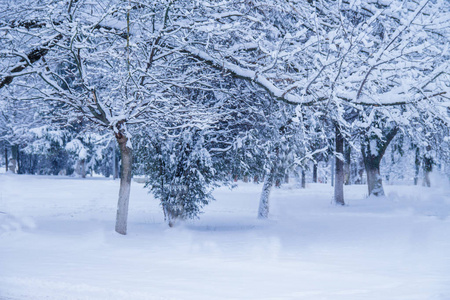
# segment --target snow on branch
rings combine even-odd
[[[312,99],[314,100],[307,99],[302,95],[298,95],[284,91],[277,87],[266,77],[260,74],[259,72],[243,68],[235,64],[217,59],[206,52],[187,45],[183,50],[199,59],[216,67],[224,69],[239,78],[254,82],[267,91],[271,95],[277,99],[289,104],[296,105],[314,105],[317,101],[325,99]]]

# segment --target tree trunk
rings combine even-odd
[[[415,172],[414,181],[414,185],[418,185],[418,183],[420,168],[421,163],[420,160],[420,151],[418,147],[416,147],[415,154]]]
[[[344,184],[346,185],[350,185],[351,183],[351,171],[350,173],[351,167],[350,169],[351,163],[351,148],[348,142],[345,142],[344,151],[344,160],[345,158],[344,165]]]
[[[16,159],[17,165],[17,174],[23,174],[22,158],[20,152],[19,146],[18,145],[17,151],[17,155]]]
[[[163,204],[163,208],[165,219],[168,223],[168,227],[174,227],[178,221],[185,219],[185,208],[183,200],[186,196],[181,190],[174,189],[167,198],[167,200]]]
[[[168,224],[168,226],[172,228],[173,227],[175,226],[176,216],[176,215],[170,208],[167,204],[163,204],[163,209],[165,220]],[[170,200],[167,200],[167,203],[170,203]]]
[[[269,210],[269,196],[274,183],[274,178],[275,176],[273,168],[267,176],[266,174],[261,195],[260,200],[258,212],[258,218],[261,219],[266,219],[268,218]]]
[[[365,146],[362,147],[365,169],[367,178],[368,192],[369,196],[373,195],[376,196],[385,196],[384,191],[382,183],[382,179],[380,173],[380,164],[384,151],[382,152],[378,151],[376,155],[372,154],[371,149],[367,150]]]
[[[357,164],[356,169],[357,167],[357,179],[356,183],[359,184],[364,184],[364,172],[365,168],[364,163],[364,159],[360,158],[359,157]]]
[[[336,125],[335,142],[336,153],[335,162],[335,175],[334,198],[334,203],[341,205],[345,205],[344,198],[344,163],[342,160],[344,153],[344,139],[339,129]]]
[[[132,166],[132,149],[127,145],[128,139],[126,136],[119,133],[117,133],[116,136],[121,152],[121,169],[120,184],[118,204],[115,229],[117,233],[125,235],[127,232],[127,222],[129,201],[130,191],[131,186]]]
[[[423,186],[431,187],[430,177],[429,176],[433,169],[433,165],[435,164],[432,156],[430,152],[431,150],[431,146],[427,146],[426,151],[423,158],[423,167],[424,179]]]
[[[17,173],[18,155],[18,145],[12,145],[11,148],[11,153],[12,157],[11,162],[11,170],[13,173]]]
[[[332,155],[331,162],[331,186],[334,187],[335,175],[335,156],[333,157]]]
[[[430,175],[430,172],[426,171],[424,171],[424,181],[423,186],[430,187],[431,187],[431,183],[429,175]]]
[[[367,179],[368,189],[369,191],[369,195],[379,196],[383,196],[385,195],[382,183],[382,177],[381,179],[379,164],[376,166],[366,167]]]
[[[301,182],[301,188],[305,189],[306,187],[306,174],[304,168],[302,168],[301,175],[302,175]]]
[[[85,159],[81,159],[80,162],[80,167],[79,174],[80,174],[82,178],[86,178],[86,166],[85,168],[86,163]]]
[[[317,183],[318,179],[318,167],[317,163],[314,163],[313,166],[313,182],[316,183]]]
[[[4,151],[5,155],[5,167],[7,173],[8,171],[8,163],[9,165],[8,156],[8,152],[6,144],[5,145],[5,153]]]
[[[398,127],[394,127],[388,131],[385,135],[385,139],[383,140],[376,136],[366,137],[365,145],[361,148],[367,177],[368,191],[370,197],[372,195],[377,196],[383,196],[385,195],[382,183],[382,179],[380,173],[380,164],[383,156],[388,146],[395,136],[398,131]]]

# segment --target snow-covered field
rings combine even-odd
[[[387,199],[365,199],[366,186],[350,186],[345,189],[348,207],[331,206],[332,187],[321,184],[311,184],[303,190],[288,186],[274,190],[271,196],[271,220],[259,222],[256,217],[261,185],[242,184],[236,189],[221,188],[215,191],[216,201],[207,206],[201,220],[191,221],[172,229],[165,225],[158,201],[148,195],[142,184],[133,183],[130,206],[129,233],[126,237],[113,232],[119,182],[100,178],[77,179],[73,178],[0,174],[0,292],[0,299],[56,299],[265,299],[409,299],[450,299],[450,187],[439,183],[439,176],[433,177],[435,186],[430,189],[418,186],[386,186]]]

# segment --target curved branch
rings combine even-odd
[[[27,60],[24,58],[21,59],[18,66],[12,69],[9,73],[19,73],[23,71],[27,66],[36,62],[45,56],[51,48],[55,46],[59,40],[61,40],[63,36],[59,34],[53,38],[48,42],[41,47],[33,50],[26,55]],[[15,76],[11,75],[3,78],[0,82],[0,89],[7,85],[11,84]]]

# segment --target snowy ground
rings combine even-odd
[[[95,178],[82,179],[37,176],[21,176],[0,173],[0,291],[0,299],[55,299],[254,299],[409,299],[450,299],[450,187],[430,188],[407,186],[386,186],[387,199],[365,199],[366,186],[346,186],[347,207],[330,206],[332,188],[322,184],[311,184],[304,190],[287,187],[275,190],[272,195],[271,220],[263,222],[255,219],[261,185],[242,184],[234,191],[222,187],[215,192],[217,201],[209,205],[201,219],[170,229],[164,225],[158,202],[146,193],[141,184],[133,183],[130,207],[129,234],[121,237],[113,232],[118,181]]]

